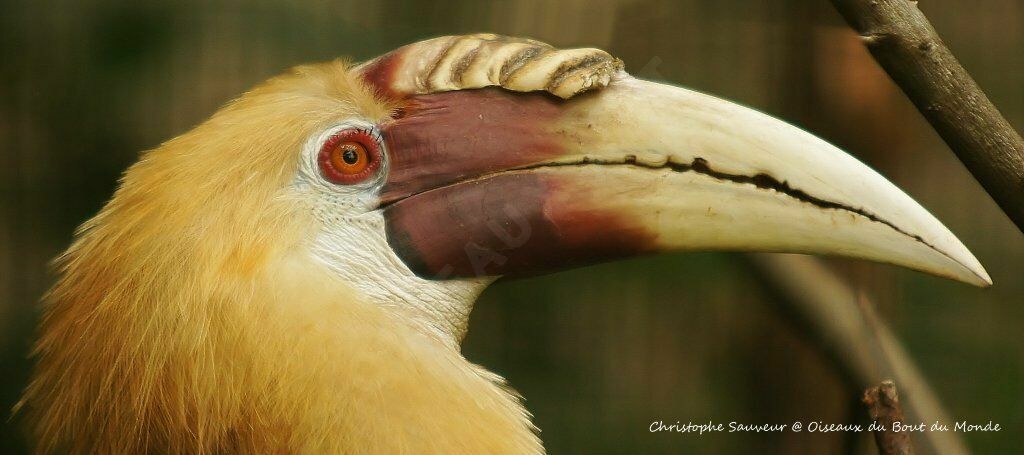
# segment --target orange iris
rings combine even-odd
[[[376,139],[368,133],[361,130],[345,130],[339,132],[323,144],[317,158],[320,169],[324,178],[332,183],[346,185],[361,183],[374,176],[381,163],[381,156]]]
[[[331,150],[330,157],[331,164],[336,171],[344,175],[353,175],[361,173],[368,167],[370,160],[368,152],[361,143],[353,141],[346,141],[340,143]]]

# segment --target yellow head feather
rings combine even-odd
[[[96,217],[84,224],[71,248],[57,261],[61,277],[45,299],[46,311],[35,353],[39,364],[22,403],[40,452],[67,451],[109,453],[303,452],[358,453],[533,453],[542,451],[528,416],[499,378],[465,361],[456,349],[415,328],[398,313],[367,302],[310,258],[306,245],[317,222],[287,188],[296,171],[299,150],[310,134],[346,118],[384,119],[392,108],[374,98],[341,61],[298,68],[248,92],[195,129],[148,152],[126,172],[115,196]]]

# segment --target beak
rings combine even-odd
[[[963,244],[926,210],[872,169],[817,137],[757,111],[690,90],[636,79],[621,73],[605,88],[562,100],[543,93],[518,93],[492,88],[412,96],[398,118],[382,125],[389,158],[389,177],[380,197],[390,246],[418,276],[434,278],[536,274],[608,260],[658,252],[708,250],[783,252],[844,256],[894,264],[979,286],[991,285],[989,275]]]

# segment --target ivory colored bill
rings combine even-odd
[[[598,49],[560,50],[533,40],[483,34],[435,38],[406,46],[356,68],[379,91],[404,100],[402,115],[382,126],[391,162],[389,177],[380,197],[389,218],[389,241],[412,268],[424,276],[529,274],[637,254],[676,250],[729,250],[795,252],[845,256],[891,263],[982,286],[992,284],[988,274],[961,242],[925,209],[875,171],[839,149],[805,131],[757,111],[687,89],[635,79],[622,70],[622,62]],[[517,226],[531,235],[509,235]]]
[[[895,264],[981,286],[990,284],[989,276],[965,246],[932,215],[872,169],[819,138],[760,112],[687,89],[644,81],[620,74],[603,90],[557,103],[541,95],[488,91],[450,92],[423,96],[408,116],[384,127],[394,163],[384,192],[392,246],[423,276],[521,275],[658,251],[727,250],[812,253],[860,258]],[[426,122],[443,124],[447,127],[425,132],[417,126]],[[519,240],[508,232],[530,230]]]

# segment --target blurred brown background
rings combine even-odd
[[[10,408],[26,381],[30,362],[26,357],[38,310],[36,302],[52,279],[46,262],[67,245],[75,227],[96,211],[112,193],[119,174],[142,151],[190,128],[248,87],[295,64],[346,56],[361,60],[424,37],[482,31],[532,36],[559,46],[599,46],[622,58],[633,75],[681,84],[746,104],[791,121],[839,145],[882,172],[945,222],[988,268],[996,285],[986,291],[883,265],[833,260],[828,262],[873,299],[921,367],[954,419],[1001,424],[1003,432],[966,434],[967,443],[978,453],[1024,453],[1024,239],[874,62],[826,0],[608,0],[449,2],[285,0],[73,1],[6,1],[0,4],[0,326],[0,410]],[[502,374],[524,395],[551,453],[777,452],[782,453],[871,453],[872,445],[865,436],[803,433],[685,435],[647,432],[652,421],[773,423],[810,422],[842,423],[861,418],[863,411],[834,368],[781,312],[736,254],[689,254],[598,266],[541,278],[499,283],[484,294],[474,313],[464,351],[469,358]],[[931,0],[920,4],[956,55],[1019,131],[1024,125],[1024,4],[1018,0]],[[22,453],[26,447],[14,425],[6,425],[0,436],[3,453]]]

